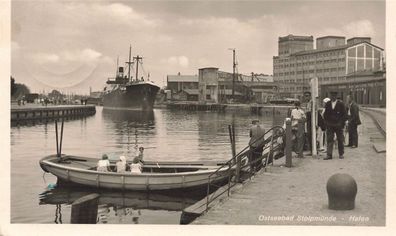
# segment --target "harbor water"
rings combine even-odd
[[[266,114],[260,115],[248,113],[234,113],[156,109],[152,112],[123,111],[105,110],[97,106],[95,115],[90,117],[65,121],[62,148],[62,153],[81,156],[99,158],[105,153],[115,156],[124,155],[128,158],[132,158],[135,154],[137,148],[141,146],[145,147],[144,160],[186,161],[213,160],[227,160],[231,158],[231,150],[227,125],[234,124],[236,132],[236,145],[237,151],[245,147],[249,139],[249,127],[252,119],[259,119],[264,127],[268,129],[274,125],[281,125],[285,117],[283,112],[275,116]],[[80,197],[95,192],[100,194],[98,213],[98,223],[133,224],[179,224],[182,209],[201,199],[206,194],[201,192],[187,193],[170,193],[120,192],[108,190],[100,190],[84,188],[56,186],[56,177],[43,171],[38,164],[40,159],[45,156],[56,153],[55,122],[44,124],[27,125],[11,127],[11,223],[70,223],[71,203]]]

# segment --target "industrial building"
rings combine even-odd
[[[251,102],[264,103],[270,100],[278,90],[277,84],[273,82],[273,78],[272,75],[260,74],[253,74],[249,75],[235,74],[234,93],[233,92],[233,73],[219,71],[219,69],[214,67],[200,68],[198,75],[182,75],[179,73],[176,75],[167,75],[167,90],[171,92],[171,100],[182,101],[196,101],[214,103],[227,103],[231,101],[240,102]]]
[[[357,37],[351,38],[345,41],[345,37],[339,36],[329,36],[321,37],[316,39],[316,48],[314,48],[314,40],[313,36],[301,36],[290,35],[278,38],[278,55],[273,57],[273,73],[274,81],[279,83],[279,93],[284,97],[301,97],[305,91],[310,91],[310,87],[309,82],[311,78],[318,77],[319,85],[360,83],[360,78],[359,73],[365,73],[366,82],[372,80],[376,80],[375,72],[384,71],[384,50],[381,48],[371,43],[371,38],[367,37]],[[370,78],[367,81],[367,74]]]

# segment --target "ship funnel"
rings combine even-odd
[[[118,70],[118,72],[119,76],[123,77],[124,73],[124,68],[123,67],[119,67]]]

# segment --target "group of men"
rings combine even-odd
[[[337,97],[337,92],[330,92],[331,100],[325,104],[323,116],[326,125],[327,145],[327,155],[324,160],[332,159],[332,155],[334,143],[334,134],[337,138],[339,156],[340,160],[344,158],[344,128],[348,129],[348,134],[349,138],[347,146],[354,148],[358,147],[358,135],[357,128],[361,123],[359,112],[359,108],[350,95],[347,96],[347,106],[339,99]]]
[[[330,93],[330,98],[325,98],[323,101],[323,111],[318,111],[317,128],[322,130],[319,132],[326,135],[327,148],[325,160],[329,160],[333,158],[333,148],[336,136],[339,158],[344,159],[344,129],[348,130],[349,141],[347,146],[354,148],[358,147],[358,135],[357,128],[361,123],[359,112],[359,108],[350,95],[348,95],[346,105],[342,100],[338,98],[338,93],[334,91]],[[294,149],[296,153],[302,153],[304,140],[308,142],[308,146],[310,146],[312,136],[310,135],[310,114],[306,114],[300,106],[300,102],[295,102],[295,108],[291,111],[292,127],[292,131],[296,145]],[[249,144],[251,153],[249,159],[250,163],[250,167],[256,170],[260,169],[262,165],[260,158],[262,155],[264,145],[263,143],[265,131],[259,124],[259,120],[254,120],[250,129],[250,139]],[[304,125],[305,121],[307,124],[307,133],[305,133],[304,128],[298,129],[298,125]],[[320,139],[324,139],[322,135],[321,137],[318,137],[320,143]],[[304,138],[307,137],[308,141]]]
[[[325,98],[323,101],[323,111],[318,113],[318,120],[317,125],[326,136],[327,148],[327,154],[324,160],[329,160],[333,158],[333,149],[336,136],[339,158],[344,159],[344,129],[348,130],[348,146],[354,148],[358,147],[358,135],[357,128],[361,123],[359,113],[359,108],[350,95],[347,96],[345,105],[341,99],[338,98],[338,93],[335,91],[330,92],[330,98]],[[308,143],[310,143],[312,136],[308,134]],[[307,119],[308,126],[310,126],[311,120]],[[292,111],[292,120],[295,119]],[[308,133],[311,133],[310,127],[308,129]]]

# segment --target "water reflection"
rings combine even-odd
[[[144,145],[146,140],[142,140],[141,137],[154,136],[155,134],[155,120],[153,111],[146,111],[124,110],[103,109],[102,114],[104,120],[107,126],[107,129],[112,131],[114,133],[114,137],[113,137],[118,148],[123,148],[127,155],[135,153],[140,145]]]
[[[97,223],[139,223],[140,219],[143,215],[142,211],[147,210],[156,211],[163,210],[161,211],[180,212],[185,208],[193,204],[205,195],[205,191],[197,191],[186,193],[181,191],[155,192],[126,192],[111,190],[102,190],[77,187],[58,187],[45,191],[39,195],[39,205],[56,205],[54,222],[62,224],[62,214],[61,210],[63,205],[70,205],[75,201],[80,198],[93,193],[99,194],[98,206]]]
[[[103,109],[102,113],[105,120],[110,120],[116,124],[125,122],[135,127],[148,126],[154,126],[154,112],[152,111],[145,111],[125,110],[121,110]]]

